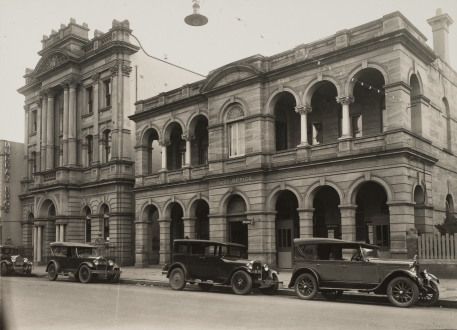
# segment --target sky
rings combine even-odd
[[[94,30],[108,31],[113,19],[123,20],[128,18],[132,31],[140,40],[147,52],[157,57],[206,75],[210,71],[229,63],[256,54],[270,56],[290,49],[298,45],[315,41],[332,35],[339,30],[352,28],[379,18],[393,11],[400,11],[427,37],[429,46],[433,45],[431,28],[425,20],[435,15],[436,8],[441,8],[457,21],[457,0],[280,0],[200,0],[201,14],[208,16],[209,23],[201,27],[186,26],[183,18],[192,12],[192,0],[0,0],[0,139],[24,142],[24,97],[16,91],[24,84],[25,68],[34,68],[40,58],[37,53],[41,48],[42,36],[50,34],[51,30],[58,30],[61,24],[67,24],[72,16],[79,23],[87,23],[90,29],[88,37],[93,38]],[[457,68],[457,22],[450,26],[449,36],[451,65]]]

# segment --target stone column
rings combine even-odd
[[[68,165],[72,166],[76,166],[77,156],[77,151],[76,128],[76,120],[77,122],[76,113],[76,84],[72,82],[69,86],[69,103],[68,101],[69,109],[69,117],[68,140]]]
[[[215,240],[221,242],[226,242],[228,239],[228,233],[226,216],[224,215],[216,215],[210,214],[209,216],[210,234],[209,232],[210,238],[211,240]]]
[[[119,127],[120,124],[119,119],[119,111],[120,113],[118,98],[119,100],[119,81],[118,83],[119,77],[119,63],[117,62],[111,69],[112,76],[111,79],[111,107],[113,128],[111,133],[112,135],[112,142],[111,159],[118,159],[120,156],[120,136],[122,128]]]
[[[170,229],[171,219],[159,219],[158,222],[159,222],[160,230],[160,264],[168,263],[170,260]]]
[[[167,147],[168,143],[164,141],[162,141],[159,143],[161,147],[161,170],[159,171],[166,171],[167,169]]]
[[[37,228],[36,226],[33,226],[32,240],[33,248],[33,262],[37,262]]]
[[[407,255],[407,250],[406,237],[408,230],[415,229],[414,216],[414,203],[410,202],[402,201],[394,201],[387,203],[389,207],[390,227],[390,251],[393,258],[405,258]]]
[[[25,115],[24,126],[24,139],[25,147],[23,150],[23,159],[25,164],[26,164],[25,168],[25,173],[27,178],[32,178],[32,168],[28,151],[29,139],[29,135],[31,131],[29,126],[29,120],[30,106],[24,106]]]
[[[47,94],[47,120],[46,129],[47,127],[46,134],[46,171],[54,168],[54,94]]]
[[[337,102],[341,104],[342,106],[342,126],[342,135],[339,139],[347,139],[352,137],[351,131],[350,112],[350,105],[355,100],[351,97],[347,96],[342,96],[344,97],[337,97]]]
[[[56,242],[60,242],[61,241],[60,236],[60,226],[58,223],[55,227],[55,232],[56,230],[55,236],[56,236],[55,240]]]
[[[42,95],[42,102],[41,121],[40,123],[41,127],[41,133],[40,137],[41,141],[41,156],[40,154],[41,171],[44,171],[46,168],[46,158],[47,136],[47,99],[46,95]]]
[[[295,107],[295,111],[300,115],[301,129],[301,133],[300,146],[308,146],[309,144],[308,138],[307,123],[307,117],[308,113],[310,113],[312,109],[310,106],[304,106],[300,107]]]
[[[38,233],[37,234],[37,256],[36,260],[38,263],[41,262],[42,258],[42,226],[37,226],[36,228]]]
[[[265,258],[265,262],[271,265],[277,265],[276,250],[276,211],[270,211],[266,212],[264,218],[259,222],[254,225],[262,226],[263,254]]]
[[[188,217],[184,218],[183,216],[184,232],[184,237],[188,237],[190,239],[195,239],[196,237],[196,224],[197,218],[192,217]]]
[[[300,238],[309,238],[313,237],[313,216],[314,210],[315,209],[312,208],[308,209],[297,209],[300,219]]]
[[[65,240],[65,226],[66,225],[62,224],[60,226],[60,233],[59,237],[61,242],[64,242]]]
[[[345,240],[356,241],[356,211],[357,205],[339,205],[340,212],[341,216],[341,229],[342,239]]]
[[[93,95],[93,108],[92,106],[94,116],[93,129],[94,134],[93,135],[93,163],[98,164],[101,158],[99,148],[99,75],[97,74],[92,76],[93,84],[93,90],[92,88]]]
[[[144,221],[135,221],[135,267],[143,267],[147,265],[149,260],[148,259],[148,253],[147,249],[148,245],[147,239],[148,241],[148,222]]]
[[[64,85],[64,99],[63,120],[63,164],[64,166],[68,165],[69,154],[68,151],[68,143],[69,121],[69,100],[68,85]]]
[[[36,168],[38,172],[41,172],[42,168],[41,167],[41,142],[42,144],[41,135],[41,122],[42,104],[41,106],[42,101],[40,100],[37,105],[37,127],[36,142],[37,140],[35,152],[36,150]]]
[[[186,141],[185,161],[184,167],[189,167],[191,162],[191,137],[192,136],[183,134],[182,137],[182,139]]]

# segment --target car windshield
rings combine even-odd
[[[97,252],[95,248],[87,247],[78,247],[77,249],[77,253],[80,258],[83,258],[94,257],[98,256]]]
[[[246,252],[245,248],[236,246],[227,246],[223,245],[225,246],[221,246],[221,255],[227,257],[241,258],[245,258],[246,256]]]
[[[362,252],[365,259],[378,258],[379,258],[378,254],[378,250],[377,249],[369,248],[362,248]]]
[[[18,250],[14,248],[2,248],[1,252],[2,254],[11,255],[16,255],[18,254]]]

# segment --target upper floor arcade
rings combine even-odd
[[[430,161],[442,160],[445,165],[452,161],[457,146],[452,136],[457,133],[456,87],[457,75],[426,43],[426,38],[403,16],[397,12],[352,29],[341,31],[335,35],[270,57],[256,55],[227,65],[211,72],[205,79],[136,103],[136,113],[130,117],[136,124],[136,182],[139,186],[200,178],[205,176],[256,168],[270,169],[287,165],[308,164],[330,160],[387,154],[402,151]]]

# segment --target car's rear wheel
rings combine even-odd
[[[414,304],[418,300],[419,296],[419,290],[417,285],[410,278],[404,277],[396,277],[388,283],[387,291],[387,295],[390,302],[394,305],[398,307],[409,307]]]
[[[438,302],[439,298],[439,289],[437,285],[435,283],[431,282],[430,284],[431,288],[426,291],[420,291],[419,293],[418,304],[422,306],[432,306],[436,304]]]
[[[272,277],[275,283],[272,286],[264,288],[260,288],[261,293],[268,295],[272,295],[276,293],[278,289],[279,284],[278,283],[278,278],[276,274],[273,274]]]
[[[235,294],[244,295],[250,293],[252,289],[252,279],[250,275],[246,272],[242,270],[238,270],[232,275],[231,282],[232,289]]]
[[[55,263],[51,263],[48,267],[48,279],[51,281],[55,281],[57,279],[58,275],[57,269]]]
[[[337,299],[342,296],[343,292],[342,290],[324,290],[320,292],[322,293],[322,295],[328,300],[333,300]]]
[[[186,284],[184,271],[180,268],[176,268],[171,271],[170,275],[169,280],[170,287],[174,290],[183,290]]]
[[[213,286],[212,284],[204,283],[199,283],[198,285],[201,290],[206,292],[211,290]]]
[[[1,263],[0,268],[0,272],[1,276],[6,276],[8,273],[8,265],[7,267],[6,263]]]
[[[307,273],[305,273],[298,276],[295,282],[295,291],[297,296],[301,299],[308,300],[313,299],[316,295],[318,291],[318,286],[316,278],[311,274]]]
[[[83,283],[88,283],[91,281],[92,277],[92,273],[90,269],[87,265],[82,265],[79,270],[78,273],[78,277],[80,282]]]

